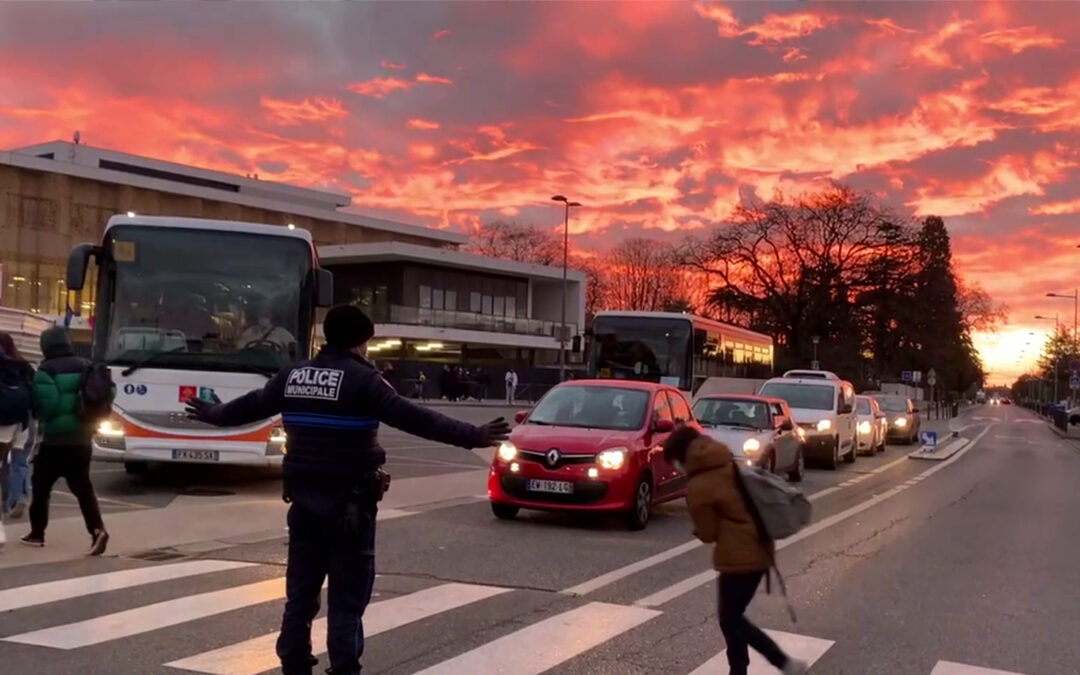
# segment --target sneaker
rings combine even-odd
[[[806,662],[789,658],[782,670],[783,675],[804,675],[809,672],[809,667]]]
[[[109,537],[108,533],[103,529],[99,529],[94,535],[92,539],[92,544],[89,555],[94,556],[98,556],[105,552]]]
[[[28,505],[26,498],[19,498],[9,513],[9,514],[12,519],[20,519],[23,515]]]
[[[25,545],[35,547],[43,547],[45,544],[44,537],[39,535],[35,535],[31,533],[21,538],[20,541]]]

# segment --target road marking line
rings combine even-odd
[[[894,467],[904,463],[906,459],[906,455],[888,463],[876,468],[870,472],[873,475],[882,473]]]
[[[419,672],[413,675],[459,675],[463,673],[484,673],[488,675],[539,675],[661,614],[657,611],[622,605],[593,602],[546,619]]]
[[[894,496],[908,488],[908,484],[902,484],[849,508],[812,524],[793,535],[776,543],[776,551],[781,550],[795,543],[851,518]],[[712,569],[686,579],[638,600],[633,603],[641,607],[658,607],[713,580],[717,574]],[[963,457],[992,427],[988,426],[983,432],[950,458],[934,465],[920,474],[925,478],[943,469]]]
[[[412,593],[373,603],[368,607],[364,617],[364,631],[368,637],[505,593],[512,589],[477,585],[450,583],[432,587]],[[255,675],[278,668],[280,664],[274,648],[279,633],[274,632],[211,651],[205,652],[165,664],[168,667],[212,675]],[[313,654],[320,655],[326,652],[327,621],[324,617],[312,622],[311,639]]]
[[[1023,674],[1010,671],[999,670],[967,665],[948,661],[938,661],[930,675],[1021,675]]]
[[[4,641],[68,650],[94,645],[164,628],[283,598],[285,594],[285,577],[268,580],[201,594],[192,595],[140,607],[65,625],[57,626],[4,638]]]
[[[0,612],[6,612],[84,596],[93,595],[148,584],[235,569],[254,567],[253,563],[214,560],[198,560],[170,564],[141,567],[0,590]]]
[[[770,636],[784,652],[793,658],[803,660],[810,666],[819,660],[835,643],[834,641],[779,631],[768,630],[763,631]],[[713,675],[726,671],[728,667],[727,658],[725,649],[698,668],[691,672],[690,675]],[[777,669],[771,665],[755,650],[751,649],[748,675],[774,675]]]
[[[97,501],[104,503],[108,503],[140,509],[152,509],[157,507],[105,497],[97,496]],[[53,494],[58,494],[78,500],[72,493],[57,489],[53,489]]]
[[[390,508],[380,508],[377,512],[377,521],[389,520],[416,515],[416,512]]]
[[[824,489],[807,496],[807,499],[812,502],[829,495],[837,492],[841,492],[842,488],[838,486],[828,488]]]

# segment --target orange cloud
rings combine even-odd
[[[407,126],[412,129],[429,131],[432,130],[438,130],[441,125],[437,122],[429,121],[421,119],[411,119],[407,122]]]
[[[1080,197],[1072,200],[1045,203],[1035,207],[1029,208],[1029,213],[1039,215],[1059,215],[1080,213]]]
[[[404,64],[395,63],[388,60],[382,60],[381,65],[383,68],[395,70],[404,70],[407,66]]]
[[[868,18],[863,20],[867,24],[877,27],[881,31],[893,35],[904,33],[909,34],[918,34],[917,30],[906,28],[898,24],[890,18],[873,19]]]
[[[433,40],[439,40],[446,37],[450,36],[452,34],[452,30],[444,29],[435,33],[432,37]]]
[[[347,89],[355,93],[376,98],[384,98],[387,94],[397,91],[410,89],[413,85],[413,83],[396,78],[388,77],[378,77],[370,80],[348,84]]]
[[[783,15],[773,14],[766,15],[761,22],[742,29],[731,8],[722,5],[699,3],[694,4],[694,11],[700,16],[716,23],[718,34],[722,37],[729,38],[747,35],[756,36],[748,43],[754,45],[762,45],[770,43],[778,43],[805,36],[824,28],[838,19],[834,17],[811,13],[796,13]]]
[[[803,60],[808,58],[804,51],[799,48],[792,47],[787,50],[782,57],[784,62],[791,62]]]
[[[261,105],[273,121],[283,125],[293,125],[308,122],[324,121],[346,117],[348,113],[342,106],[341,101],[337,99],[316,97],[297,101],[289,101],[264,97],[259,100]]]
[[[437,153],[437,149],[433,145],[427,144],[411,144],[408,149],[410,155],[418,159],[425,160],[429,160],[435,157]]]
[[[1042,32],[1036,26],[1028,26],[1000,30],[984,33],[980,38],[983,43],[1004,48],[1016,54],[1031,48],[1054,48],[1063,44],[1064,40]]]
[[[437,84],[449,85],[454,83],[451,79],[443,77],[433,76],[426,73],[421,73],[416,76],[416,82],[420,83]]]

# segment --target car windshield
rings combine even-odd
[[[836,399],[835,390],[832,386],[776,382],[765,384],[761,391],[762,395],[785,400],[791,408],[818,410],[834,410]]]
[[[857,398],[857,413],[861,415],[867,415],[872,413],[872,410],[870,400],[867,398]]]
[[[618,387],[592,386],[565,386],[555,388],[545,395],[528,416],[526,422],[557,426],[620,430],[638,430],[644,425],[649,399],[648,393],[644,391]]]
[[[884,411],[889,412],[908,412],[908,404],[907,399],[901,398],[878,398],[879,404]]]
[[[740,426],[764,429],[772,427],[768,403],[753,400],[718,398],[705,398],[697,401],[693,409],[695,418],[702,424],[722,426]]]

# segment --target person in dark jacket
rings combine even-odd
[[[412,403],[394,390],[365,357],[366,346],[375,331],[371,321],[358,307],[346,305],[331,308],[324,321],[325,345],[313,360],[303,361],[275,375],[264,387],[225,404],[193,400],[188,403],[188,415],[217,426],[237,426],[281,414],[288,448],[283,460],[284,499],[291,504],[288,514],[289,535],[285,609],[277,649],[284,675],[310,675],[316,662],[310,645],[311,622],[319,611],[320,587],[328,576],[328,621],[327,644],[332,675],[359,674],[364,645],[361,619],[371,595],[374,578],[374,551],[377,504],[388,484],[388,476],[380,470],[387,457],[376,436],[380,422],[431,440],[467,448],[487,447],[508,438],[509,424],[501,418],[480,427],[465,423]]]
[[[31,393],[30,406],[21,420],[0,419],[0,514],[16,519],[21,517],[29,503],[30,489],[29,457],[33,448],[35,425],[32,414],[32,396],[34,369],[20,354],[11,335],[0,330],[0,381],[9,386],[16,385],[21,386],[23,392]]]
[[[74,353],[65,328],[53,327],[43,332],[39,340],[44,358],[35,375],[33,383],[34,414],[41,426],[41,443],[34,464],[30,513],[31,531],[21,541],[30,546],[44,546],[52,486],[61,476],[65,479],[72,494],[77,498],[91,541],[90,555],[101,555],[105,550],[109,536],[105,529],[89,472],[92,453],[91,440],[95,422],[81,418],[79,411],[79,400],[83,379],[91,364]]]
[[[718,589],[718,612],[721,631],[725,639],[731,675],[747,675],[749,663],[749,646],[753,648],[785,675],[801,675],[808,671],[807,663],[789,657],[769,636],[750,622],[744,615],[761,581],[772,565],[775,546],[760,529],[752,511],[737,483],[735,459],[726,445],[698,432],[694,427],[684,426],[673,432],[664,443],[663,456],[687,476],[687,504],[696,537],[705,544],[714,544],[713,563],[719,574]]]

